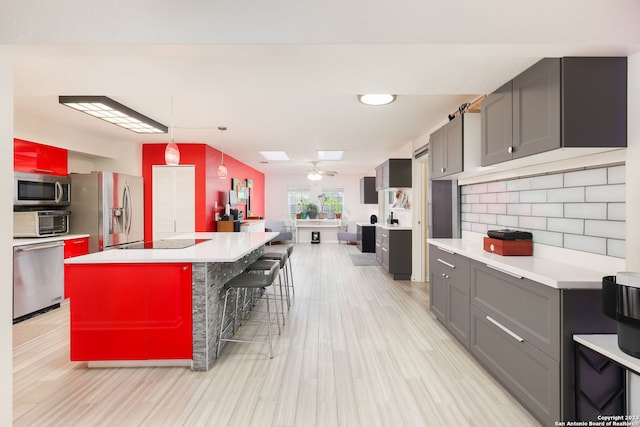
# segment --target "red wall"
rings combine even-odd
[[[221,152],[205,144],[183,143],[178,143],[181,165],[195,165],[196,184],[195,191],[196,216],[195,221],[196,232],[215,231],[215,202],[219,203],[217,212],[222,214],[224,210],[223,201],[223,194],[232,188],[232,178],[243,180],[252,179],[254,187],[251,191],[251,206],[253,216],[264,216],[264,199],[265,185],[264,174],[226,154],[224,160],[228,170],[228,175],[226,179],[219,179],[217,175],[217,169],[221,159]],[[145,218],[145,240],[152,241],[152,165],[165,165],[164,154],[165,144],[143,144],[143,167]],[[246,205],[238,205],[238,209],[242,209],[247,217]]]

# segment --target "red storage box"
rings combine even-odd
[[[488,237],[484,237],[484,251],[490,252],[505,256],[531,256],[533,251],[532,240],[502,240]]]

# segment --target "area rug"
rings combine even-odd
[[[376,258],[374,253],[365,253],[361,254],[349,254],[353,265],[356,266],[376,266],[380,265]]]

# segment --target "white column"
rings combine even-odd
[[[637,215],[640,211],[640,52],[628,57],[628,145],[626,159],[626,271],[640,271],[640,215]]]
[[[0,46],[0,176],[4,177],[0,181],[0,231],[0,282],[4,285],[0,287],[0,385],[0,425],[12,425],[12,380],[12,335],[13,299],[12,285],[13,281],[12,272],[13,267],[12,262],[13,215],[12,211],[13,201],[13,109],[13,62],[10,48]]]

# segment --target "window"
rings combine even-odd
[[[304,205],[308,204],[310,199],[310,192],[309,188],[288,188],[288,213],[290,218],[295,218],[296,214],[302,212]]]
[[[344,191],[342,188],[323,188],[323,192],[318,196],[320,211],[325,214],[327,218],[331,218],[340,217],[343,211]]]

